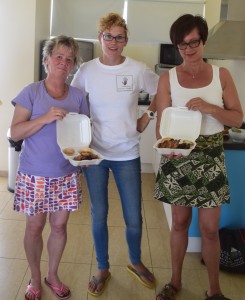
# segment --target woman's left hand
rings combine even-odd
[[[211,113],[212,109],[212,104],[210,104],[205,101],[201,98],[199,97],[195,97],[197,98],[193,98],[187,102],[186,107],[190,110],[198,111],[196,110],[198,110],[203,113]]]

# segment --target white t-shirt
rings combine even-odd
[[[71,85],[81,89],[88,95],[89,99],[90,111],[92,126],[92,138],[91,147],[103,155],[105,159],[119,161],[134,159],[139,157],[139,133],[136,129],[137,122],[137,112],[139,91],[143,89],[151,95],[156,95],[158,80],[159,77],[144,64],[127,57],[122,64],[111,66],[105,65],[100,62],[98,58],[85,63],[81,66],[75,75]]]
[[[216,105],[222,108],[224,107],[223,98],[222,99],[223,92],[220,80],[219,73],[219,66],[212,65],[213,72],[213,76],[212,80],[210,84],[204,87],[200,88],[185,88],[180,85],[177,77],[176,68],[174,68],[169,71],[171,92],[172,106],[186,106],[186,103],[191,99],[195,97],[200,97],[205,101],[212,104]],[[200,134],[203,135],[211,135],[220,132],[224,129],[224,125],[211,115],[202,113],[202,120]]]

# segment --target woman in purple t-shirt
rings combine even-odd
[[[46,222],[48,212],[51,230],[48,239],[47,246],[49,258],[48,265],[48,271],[44,281],[49,288],[61,299],[67,299],[71,294],[70,289],[61,282],[58,276],[58,267],[65,247],[67,236],[67,224],[70,211],[77,210],[81,199],[81,183],[79,170],[70,164],[63,156],[57,143],[56,134],[56,120],[62,120],[68,112],[76,112],[88,115],[88,108],[86,99],[82,92],[76,88],[67,85],[66,80],[73,67],[78,65],[80,61],[78,44],[72,37],[59,36],[46,42],[43,51],[43,62],[47,75],[45,80],[29,84],[11,101],[15,107],[11,128],[11,138],[15,141],[24,140],[20,156],[14,199],[14,210],[26,214],[26,226],[24,244],[26,255],[31,271],[31,278],[25,294],[25,299],[30,300],[41,299],[41,278],[40,263],[43,245],[42,233]]]

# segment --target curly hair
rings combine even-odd
[[[109,29],[114,26],[119,26],[124,28],[126,36],[127,36],[128,32],[128,30],[127,25],[125,19],[122,18],[119,14],[115,13],[110,13],[100,19],[99,22],[98,27],[98,31],[99,33],[103,33],[104,30]]]
[[[80,64],[82,60],[80,55],[79,46],[77,42],[74,38],[63,35],[61,35],[46,41],[43,48],[43,54],[42,63],[44,67],[46,74],[47,72],[46,58],[51,56],[53,51],[59,46],[65,46],[71,49],[74,57],[74,67],[78,67]]]

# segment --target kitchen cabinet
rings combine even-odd
[[[155,159],[155,151],[153,148],[153,146],[156,141],[155,133],[156,123],[156,118],[154,118],[154,119],[150,121],[146,129],[141,133],[140,138],[140,145],[139,143],[140,148],[141,168],[143,173],[152,173],[154,172],[153,167]],[[147,110],[148,106],[149,105],[139,105],[138,108],[138,117],[142,116],[143,113]]]

